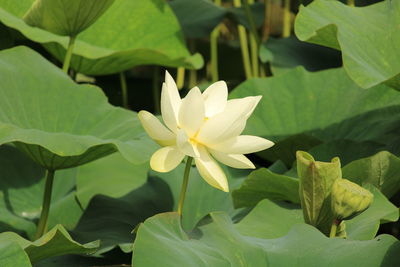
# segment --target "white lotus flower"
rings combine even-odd
[[[254,96],[231,100],[227,100],[228,93],[227,84],[223,81],[217,82],[208,87],[202,94],[197,86],[190,90],[185,98],[181,99],[175,82],[167,71],[161,94],[161,109],[162,117],[166,127],[152,114],[146,111],[140,111],[138,115],[143,127],[150,137],[163,147],[153,154],[150,161],[150,165],[153,170],[160,172],[168,172],[177,167],[186,156],[193,157],[197,168],[201,176],[212,186],[227,192],[229,191],[226,175],[215,160],[233,168],[248,169],[255,168],[254,164],[244,155],[270,148],[275,143],[261,137],[246,135],[240,135],[245,128],[246,122],[260,100],[262,96]]]

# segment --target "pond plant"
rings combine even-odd
[[[390,0],[341,1],[336,0],[42,0],[0,0],[0,267],[114,266],[222,266],[400,266],[399,218],[400,174],[400,53],[396,46],[400,43],[400,1]]]

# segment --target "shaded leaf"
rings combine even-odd
[[[33,238],[36,228],[35,221],[38,220],[41,212],[44,190],[44,182],[45,170],[15,148],[11,146],[2,145],[0,149],[0,231],[15,231]],[[75,199],[75,195],[72,191],[75,184],[75,170],[71,169],[57,172],[54,180],[51,205],[51,209],[49,219],[49,226],[52,227],[58,224],[63,224],[66,228],[71,229],[76,225],[82,212],[81,208]]]
[[[119,150],[124,157],[131,162],[138,163],[144,162],[154,146],[150,140],[146,137],[134,112],[111,106],[99,88],[89,85],[77,85],[64,73],[33,51],[25,47],[18,47],[0,52],[0,78],[2,82],[0,89],[0,144],[13,142],[36,162],[47,169],[60,169],[72,167],[86,163],[105,156]]]
[[[184,32],[186,38],[199,38],[203,37],[208,36],[215,27],[223,20],[227,13],[227,11],[225,8],[215,5],[212,1],[206,0],[193,0],[189,1],[185,0],[176,0],[168,2],[176,15]]]
[[[284,72],[291,68],[302,66],[309,71],[315,71],[324,69],[340,67],[342,62],[341,63],[340,53],[336,50],[320,46],[299,41],[294,35],[288,38],[269,38],[267,42],[262,44],[260,48],[260,59],[264,62],[270,62],[271,64],[272,72],[276,75]]]
[[[134,237],[132,230],[140,223],[149,217],[159,213],[172,210],[173,200],[169,187],[164,181],[154,178],[149,178],[146,184],[138,188],[119,198],[112,198],[108,196],[98,195],[91,199],[86,209],[77,226],[72,232],[73,238],[81,242],[87,242],[100,238],[101,246],[97,254],[100,254],[110,250],[119,245],[125,252],[131,251],[132,244]]]

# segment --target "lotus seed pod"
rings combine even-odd
[[[373,200],[373,194],[367,190],[356,184],[346,179],[338,179],[333,183],[331,199],[332,210],[335,215],[337,219],[342,220],[347,219],[352,216],[362,212],[369,207]]]

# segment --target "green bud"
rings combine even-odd
[[[332,188],[332,192],[331,199],[332,210],[335,215],[337,219],[342,220],[347,219],[354,215],[360,213],[369,207],[373,200],[373,194],[369,191],[354,183],[346,179],[337,179],[333,184]]]
[[[334,181],[342,177],[340,161],[337,157],[332,159],[331,162],[326,162],[316,161],[309,153],[302,151],[297,151],[296,155],[297,159],[297,168],[299,179],[299,194],[305,222],[314,226],[315,226],[323,232],[329,234],[331,223],[334,218],[331,212],[331,204],[330,197],[332,185]]]

